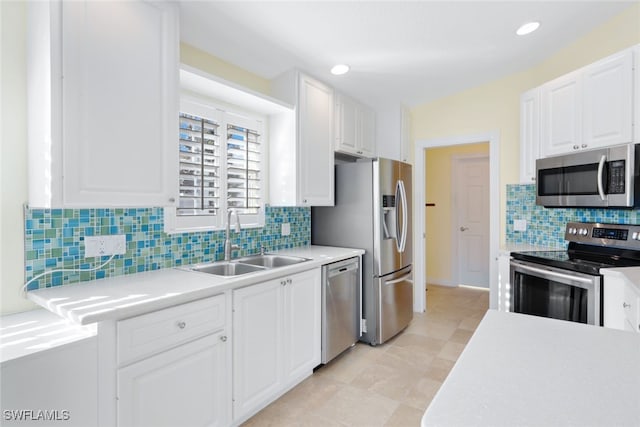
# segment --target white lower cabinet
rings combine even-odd
[[[312,374],[313,368],[320,364],[321,351],[320,298],[320,269],[305,272],[243,288],[233,292],[233,335],[234,339],[233,388],[233,416],[234,424],[239,424],[280,396],[290,388]]]
[[[613,275],[604,270],[603,301],[603,315],[604,319],[603,324],[606,327],[637,332],[640,332],[640,293],[636,287],[626,279],[617,275]]]
[[[117,352],[118,358],[117,381],[117,423],[118,427],[129,426],[227,426],[231,416],[230,339],[227,329],[228,300],[227,295],[219,295],[120,321],[117,325]]]
[[[223,331],[205,337],[133,364],[118,371],[118,426],[228,426],[227,406],[228,394],[226,379],[228,366],[224,342],[228,339]]]

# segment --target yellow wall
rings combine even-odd
[[[238,84],[252,90],[268,95],[270,94],[270,81],[225,61],[187,44],[181,42],[180,49],[180,59],[182,63],[202,70],[208,73]]]
[[[489,154],[489,143],[480,143],[438,148],[434,148],[425,150],[425,191],[427,203],[435,203],[436,207],[426,207],[426,249],[427,283],[444,284],[452,284],[452,266],[451,253],[452,243],[450,234],[452,213],[451,165],[453,155],[476,154]]]
[[[28,310],[36,306],[22,297],[21,287],[24,282],[24,236],[23,205],[27,200],[27,162],[26,145],[27,135],[26,112],[26,7],[24,2],[0,2],[0,36],[1,54],[0,79],[1,91],[0,100],[1,104],[0,169],[0,278],[1,314]]]
[[[416,107],[411,110],[412,122],[412,141],[484,133],[498,130],[500,137],[500,210],[501,232],[500,241],[504,243],[505,229],[505,196],[506,184],[519,182],[519,97],[522,92],[540,85],[547,81],[640,42],[640,5],[636,4],[566,47],[538,65],[525,71]]]

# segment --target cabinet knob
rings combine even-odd
[[[224,335],[220,337],[220,339],[222,342],[226,342],[227,340],[227,336],[224,336]]]
[[[582,144],[581,146],[582,148],[586,148],[589,146],[586,144]]]
[[[172,197],[167,200],[171,203],[175,203],[175,199],[176,198]]]
[[[631,305],[625,302],[623,302],[623,308],[630,308],[631,306]]]
[[[186,327],[186,322],[182,321],[179,321],[177,324],[178,328],[183,329]]]
[[[303,199],[303,203],[307,203],[307,199]]]
[[[291,278],[287,278],[286,280],[287,284],[291,284],[292,283],[292,279]]]
[[[286,280],[282,280],[281,283],[282,286],[285,286],[287,284]]]
[[[579,145],[574,145],[573,148],[575,150],[579,149],[580,148]]]
[[[531,177],[531,181],[535,182],[536,180],[536,178],[535,177]]]

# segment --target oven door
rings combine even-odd
[[[595,276],[518,260],[512,259],[510,263],[510,311],[514,312],[596,325],[601,325],[601,276]]]

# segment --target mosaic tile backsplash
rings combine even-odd
[[[567,222],[575,221],[580,222],[597,222],[617,224],[640,224],[640,217],[637,210],[608,209],[566,208],[546,208],[535,205],[536,189],[535,184],[507,185],[506,216],[506,242],[517,244],[531,244],[551,247],[566,248],[567,243],[564,239],[565,226]],[[513,222],[517,219],[523,219],[527,221],[527,230],[523,232],[514,230]]]
[[[224,231],[175,234],[164,234],[163,208],[142,208],[116,209],[25,209],[25,276],[26,282],[44,271],[59,269],[92,268],[105,262],[110,257],[84,258],[84,236],[126,234],[126,254],[115,256],[113,260],[101,270],[90,272],[62,272],[46,275],[30,284],[28,290],[178,266],[224,259]],[[236,257],[258,253],[261,246],[270,251],[309,245],[311,232],[311,218],[310,207],[267,207],[265,211],[265,224],[263,228],[244,229],[239,233],[232,232],[233,243],[240,245],[241,249],[235,252]],[[280,235],[281,223],[290,223],[291,235],[284,237]]]

